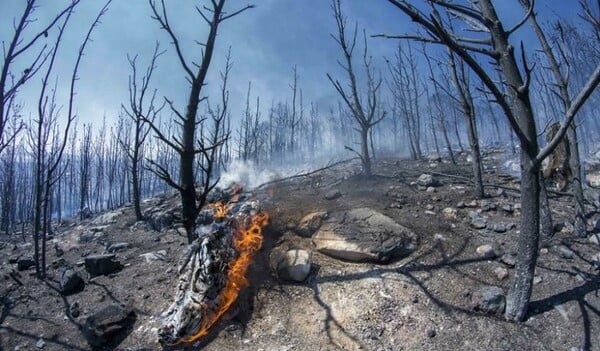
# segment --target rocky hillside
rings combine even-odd
[[[600,350],[600,278],[597,271],[600,266],[600,214],[593,205],[589,205],[589,238],[572,237],[570,197],[555,195],[551,198],[556,232],[551,243],[540,249],[530,314],[522,325],[503,321],[504,297],[513,274],[520,207],[517,181],[502,171],[500,154],[486,154],[485,182],[496,185],[485,188],[490,197],[479,201],[472,197],[467,180],[470,168],[464,160],[457,166],[434,157],[427,161],[377,160],[374,179],[365,180],[358,176],[358,165],[349,162],[308,176],[271,184],[247,194],[261,201],[271,214],[271,223],[265,230],[265,242],[250,270],[250,285],[209,336],[196,343],[171,345],[166,349],[247,350]],[[1,271],[0,350],[161,350],[157,335],[160,314],[172,303],[178,282],[177,263],[187,244],[179,222],[177,196],[170,194],[144,202],[147,222],[136,222],[132,208],[127,207],[88,219],[62,223],[49,243],[49,278],[46,283],[36,280],[31,263],[32,246],[19,240],[19,235],[0,243]],[[598,200],[597,191],[590,189],[589,198]]]

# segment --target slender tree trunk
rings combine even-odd
[[[365,128],[364,127],[361,131],[361,154],[364,171],[366,176],[369,177],[372,175],[370,155],[369,154],[369,146],[368,142],[369,130]]]
[[[541,214],[540,212],[541,242],[541,246],[545,246],[549,244],[554,234],[554,229],[552,215],[550,206],[546,187],[543,176],[540,173],[540,206]]]

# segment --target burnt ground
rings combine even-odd
[[[458,165],[400,160],[376,160],[373,179],[367,181],[358,175],[358,164],[347,163],[312,175],[270,185],[254,192],[269,208],[272,221],[265,231],[265,245],[251,268],[251,287],[245,291],[233,309],[205,341],[191,345],[176,345],[173,349],[245,350],[600,350],[600,279],[590,260],[600,249],[585,238],[574,238],[565,224],[545,249],[541,249],[529,315],[524,323],[509,323],[500,316],[473,311],[470,295],[482,285],[495,285],[507,290],[515,270],[501,261],[501,255],[514,253],[518,234],[518,193],[507,189],[518,187],[518,182],[498,168],[500,154],[487,154],[485,179],[488,183],[505,186],[501,192],[495,187],[486,188],[489,198],[484,202],[473,202],[469,184],[461,179],[470,175],[469,165],[463,160]],[[49,280],[44,284],[34,278],[32,270],[18,272],[8,259],[31,254],[31,247],[18,241],[1,243],[1,278],[0,350],[91,350],[83,332],[86,318],[99,309],[115,302],[131,306],[136,314],[128,329],[116,337],[106,350],[161,350],[156,335],[159,314],[172,302],[177,282],[176,264],[185,246],[185,238],[174,228],[157,232],[135,222],[132,207],[126,207],[100,217],[66,223],[56,229],[56,236],[49,245]],[[370,207],[392,218],[418,234],[419,248],[410,256],[386,265],[344,262],[321,254],[315,250],[310,238],[296,236],[293,230],[301,218],[312,212],[351,209],[357,207]],[[304,283],[280,282],[270,265],[272,251],[280,247],[312,250],[313,269]],[[115,242],[131,243],[130,247],[117,252],[117,258],[125,267],[119,272],[89,279],[82,266],[83,256],[103,253],[108,245]],[[64,297],[57,290],[60,271],[66,266],[73,266],[85,277],[85,289]],[[573,213],[568,196],[554,196],[551,200],[556,223],[568,222]],[[438,176],[442,184],[432,192],[418,188],[414,183],[421,173],[434,172],[458,177]],[[505,233],[471,228],[469,211],[477,211],[487,219],[488,227],[502,222],[508,229]],[[177,207],[176,195],[167,195],[144,203],[145,208]],[[482,258],[475,250],[484,243],[494,246],[499,258]],[[166,249],[166,256],[148,262],[140,255]],[[448,206],[457,209],[457,218],[446,218],[441,211]],[[342,197],[327,201],[323,195],[332,190],[340,190]],[[508,277],[501,280],[497,273],[500,268],[508,270]],[[76,303],[81,313],[75,318],[70,311]],[[60,258],[56,257],[55,243],[65,252]],[[512,213],[503,209],[507,204],[517,208]],[[566,246],[574,255],[564,255]],[[457,208],[462,201],[467,207]]]

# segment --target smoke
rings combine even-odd
[[[219,183],[219,187],[226,188],[233,184],[238,183],[249,189],[257,187],[260,185],[275,179],[285,176],[285,173],[272,169],[264,167],[259,167],[252,162],[240,160],[235,160],[227,167],[227,171],[222,174]]]

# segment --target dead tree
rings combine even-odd
[[[535,12],[532,12],[528,19],[537,36],[555,81],[552,85],[556,87],[562,104],[561,109],[564,115],[572,103],[572,98],[569,89],[569,78],[570,64],[565,52],[561,51],[562,43],[558,43],[552,48],[545,34],[537,20]],[[569,147],[569,165],[573,176],[571,181],[575,211],[574,231],[577,236],[582,237],[587,235],[586,226],[584,200],[582,182],[582,175],[578,140],[577,123],[571,123],[568,128],[567,132]],[[519,0],[525,9],[531,8],[530,0]],[[566,60],[561,64],[558,57],[562,57]],[[559,31],[562,29],[558,22],[556,25]],[[599,23],[598,18],[595,23]]]
[[[347,37],[347,19],[343,14],[341,8],[340,0],[332,0],[332,7],[334,18],[336,22],[338,31],[337,36],[331,35],[343,51],[344,61],[339,63],[348,76],[350,90],[348,93],[339,81],[335,79],[329,74],[326,75],[350,111],[353,118],[358,125],[357,129],[360,134],[360,152],[356,152],[361,160],[364,174],[369,177],[372,175],[371,164],[371,156],[369,150],[369,134],[372,127],[383,120],[385,113],[378,113],[379,93],[382,81],[381,77],[377,79],[374,76],[374,71],[372,65],[372,59],[368,54],[366,34],[363,33],[364,40],[363,63],[366,79],[366,93],[361,96],[355,71],[353,64],[353,55],[356,47],[357,35],[357,26],[356,24],[350,37]]]
[[[133,136],[127,136],[127,138],[119,139],[119,142],[125,151],[130,161],[129,174],[131,178],[132,197],[136,219],[139,221],[144,219],[141,209],[141,193],[140,184],[141,173],[143,169],[141,163],[143,159],[143,145],[151,128],[147,125],[146,120],[153,124],[158,115],[166,104],[164,103],[157,107],[155,102],[156,94],[156,89],[150,92],[149,87],[153,72],[156,67],[156,61],[163,52],[159,52],[159,45],[157,42],[151,60],[144,74],[139,81],[136,63],[137,55],[132,58],[128,56],[127,58],[131,69],[131,74],[128,81],[129,91],[129,101],[128,106],[122,105],[122,109],[132,122]]]
[[[386,36],[395,38],[414,40],[444,45],[463,60],[481,80],[500,106],[517,136],[521,145],[521,204],[522,210],[520,227],[521,233],[518,243],[516,272],[507,297],[506,318],[510,320],[523,320],[526,316],[532,289],[532,282],[538,254],[540,208],[539,200],[540,190],[539,174],[542,161],[550,154],[563,137],[578,111],[600,82],[600,65],[596,68],[584,87],[566,110],[565,117],[555,138],[540,150],[538,146],[536,124],[529,91],[532,68],[527,64],[525,48],[521,44],[521,49],[523,68],[519,67],[515,54],[515,47],[509,43],[510,36],[526,22],[533,11],[532,5],[521,21],[506,30],[491,0],[480,0],[465,6],[444,0],[432,0],[428,2],[431,9],[431,13],[426,13],[415,7],[405,0],[387,0],[427,31],[428,36],[412,35]],[[474,37],[453,31],[440,12],[450,15],[466,24],[481,35]],[[492,78],[492,72],[480,63],[479,55],[491,60],[501,74],[508,91],[508,96],[504,94],[499,86]]]
[[[473,97],[471,92],[469,79],[465,69],[463,61],[461,61],[457,64],[454,54],[450,51],[449,54],[450,68],[452,74],[452,78],[455,88],[458,93],[458,99],[463,113],[467,121],[467,128],[472,156],[472,163],[475,188],[475,196],[481,199],[485,196],[482,175],[483,171],[481,158],[479,138],[475,113],[475,109]]]
[[[181,129],[180,138],[167,136],[152,121],[146,120],[159,139],[175,150],[179,157],[180,161],[178,181],[173,178],[166,168],[155,162],[151,162],[153,166],[152,170],[169,185],[178,190],[181,196],[183,224],[187,233],[188,242],[191,243],[194,239],[194,230],[197,214],[204,204],[202,201],[210,189],[203,188],[199,197],[195,186],[196,179],[196,155],[207,153],[220,145],[197,145],[196,128],[203,120],[198,120],[198,112],[199,104],[207,98],[202,96],[202,90],[206,83],[206,79],[213,55],[219,24],[255,6],[248,5],[238,10],[228,13],[224,10],[225,0],[211,0],[210,6],[196,7],[197,12],[207,24],[209,28],[206,39],[202,44],[200,62],[189,61],[184,55],[182,46],[179,38],[171,25],[164,0],[160,0],[159,6],[155,0],[149,0],[149,4],[153,14],[152,18],[158,22],[162,30],[166,32],[175,49],[178,60],[191,86],[185,112],[181,112],[170,99],[164,98],[172,111],[177,117]],[[197,204],[197,199],[202,200]],[[198,69],[195,73],[194,68]]]
[[[7,135],[7,123],[10,116],[10,105],[20,88],[40,71],[52,54],[51,45],[41,43],[48,37],[49,31],[56,27],[58,22],[69,14],[79,4],[80,0],[73,0],[53,17],[46,25],[41,25],[39,32],[27,33],[27,29],[32,23],[38,21],[33,16],[38,6],[36,0],[27,0],[22,15],[14,23],[14,32],[3,52],[3,60],[0,72],[0,153],[15,138],[25,124],[21,123]],[[13,66],[18,63],[22,64],[21,60],[25,61],[29,60],[22,72],[13,72]]]

